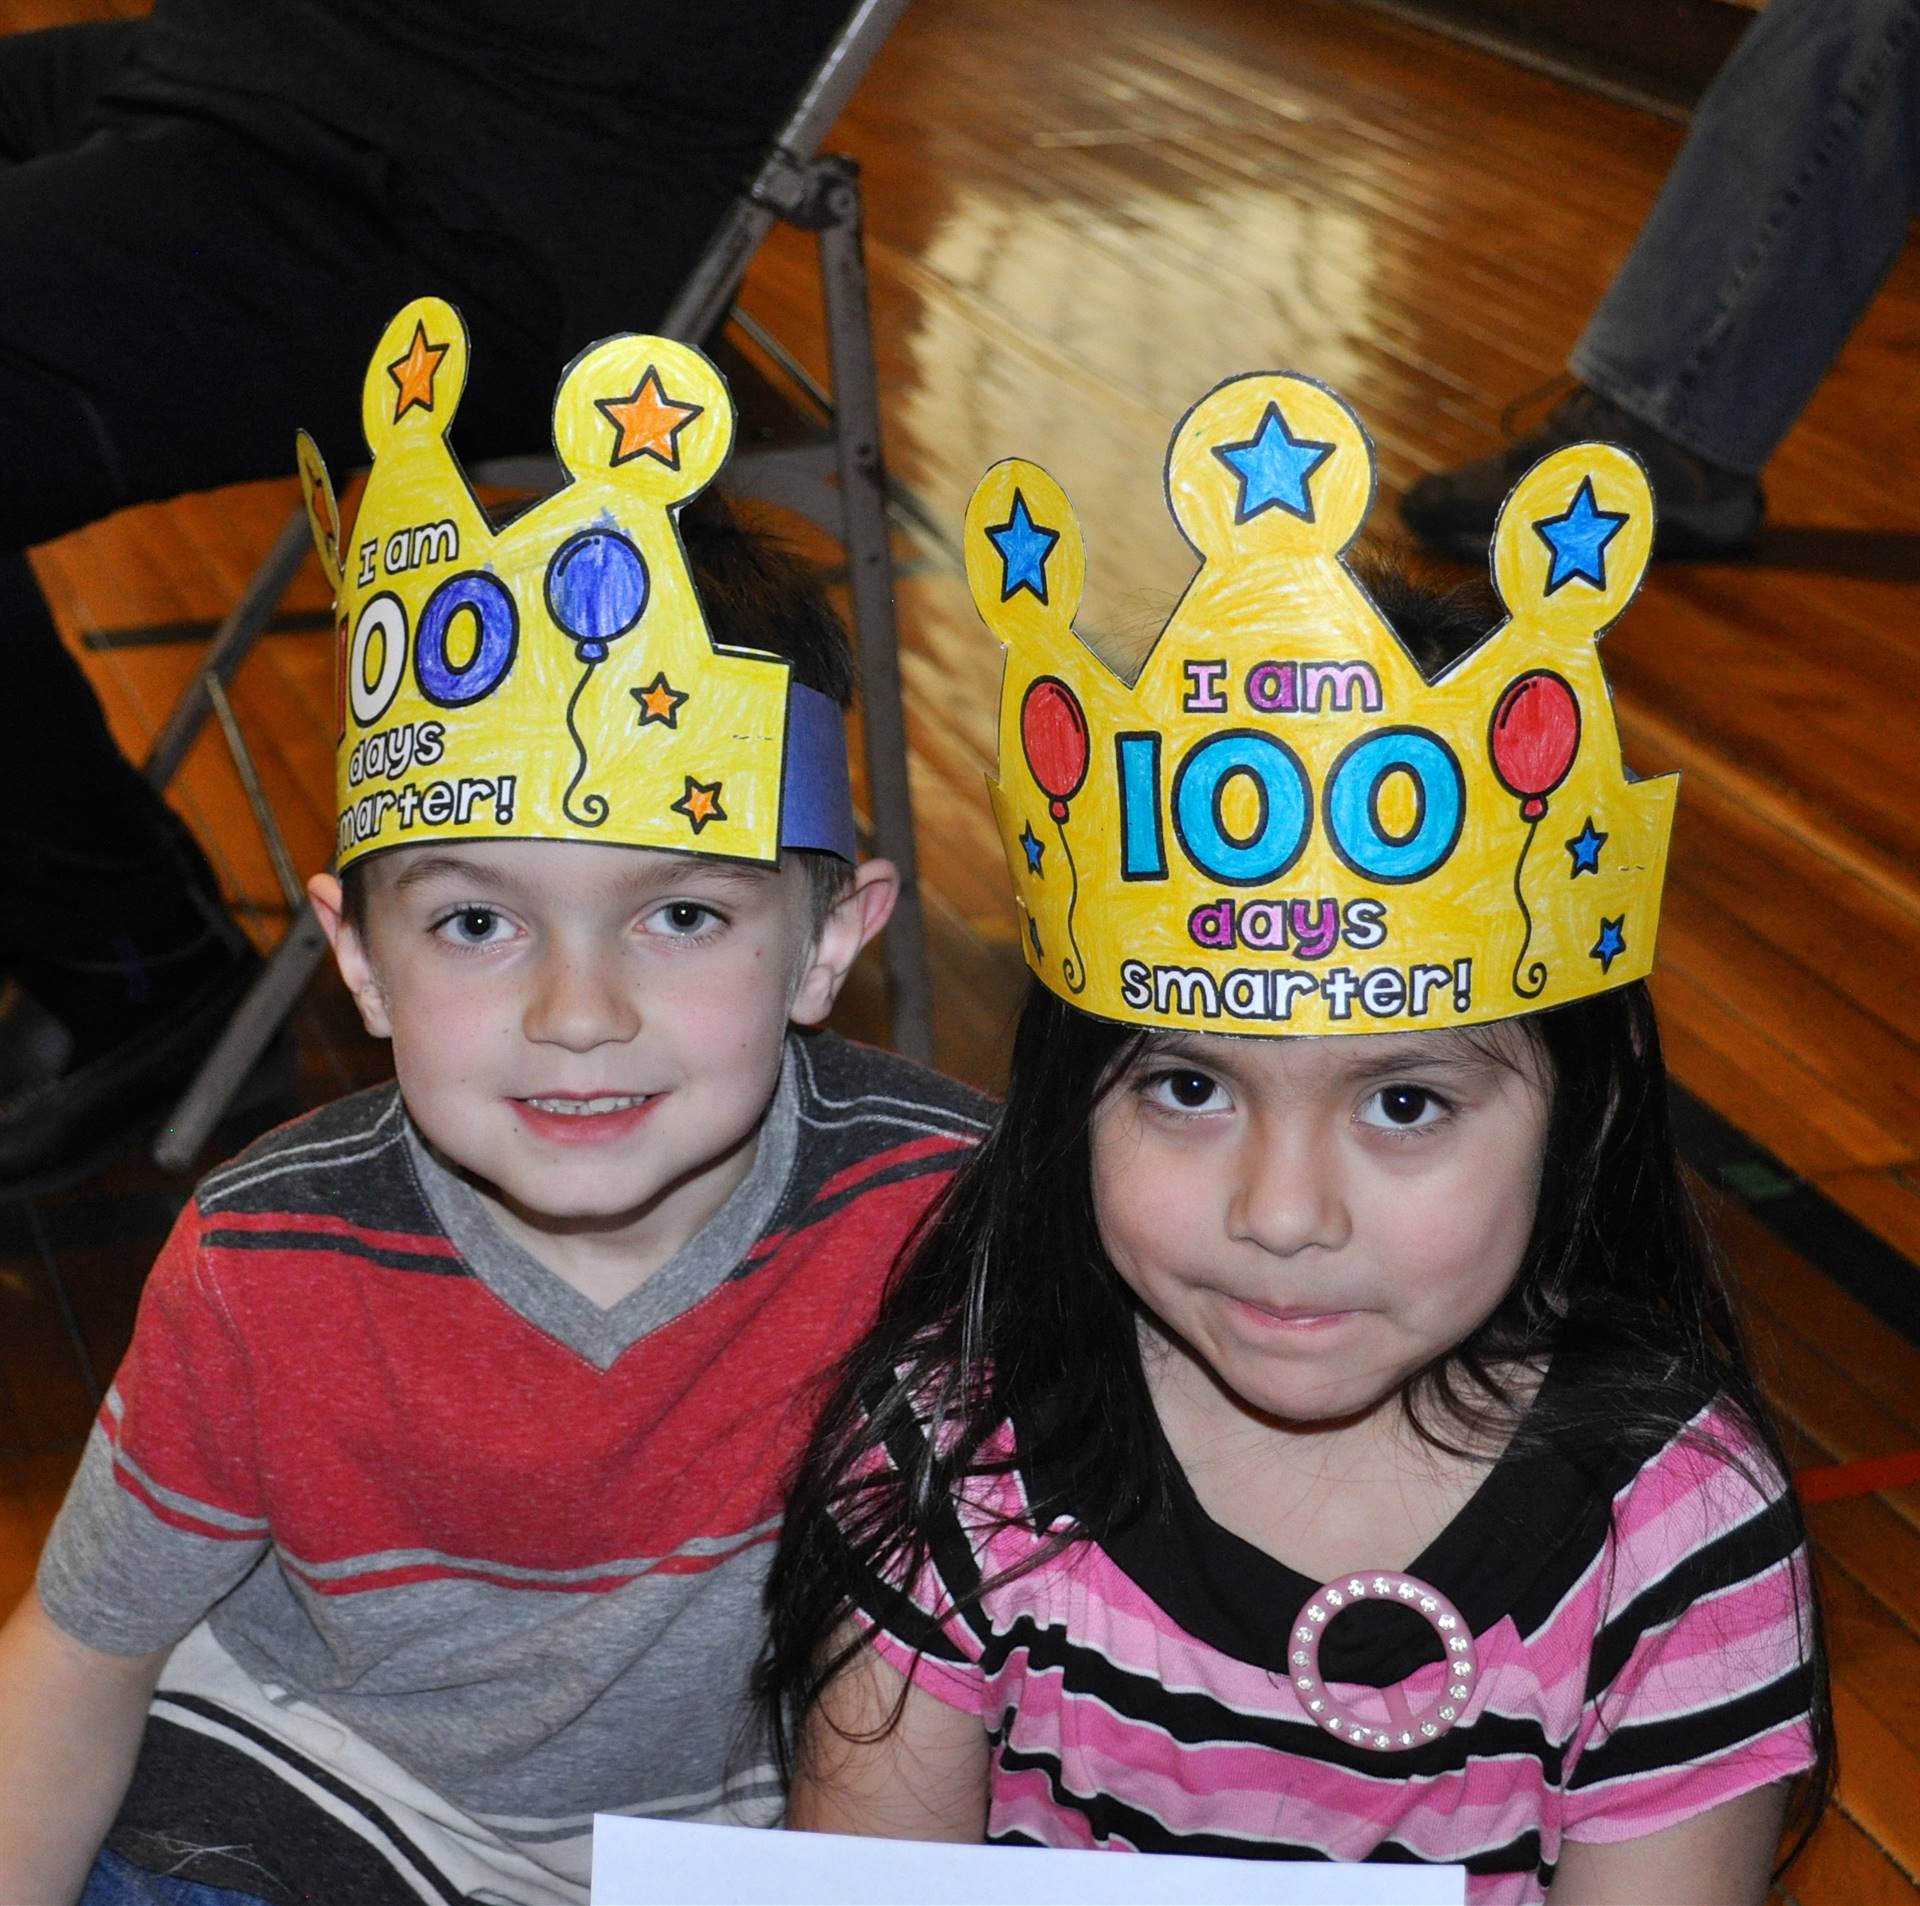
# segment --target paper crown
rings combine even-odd
[[[386,848],[432,841],[541,838],[583,840],[773,862],[784,845],[856,854],[842,722],[830,699],[791,680],[786,658],[712,644],[672,515],[716,474],[731,446],[734,413],[723,379],[699,352],[668,339],[630,334],[598,343],[567,368],[555,403],[554,446],[571,480],[495,534],[445,441],[469,372],[466,327],[450,304],[423,297],[394,317],[370,360],[361,409],[373,466],[347,547],[324,462],[304,431],[297,441],[303,496],[337,608],[337,866]]]
[[[1588,443],[1552,453],[1519,483],[1500,512],[1492,570],[1509,618],[1430,684],[1340,557],[1363,523],[1375,489],[1372,444],[1337,395],[1304,377],[1267,373],[1228,380],[1187,413],[1171,443],[1165,480],[1171,511],[1202,564],[1132,685],[1117,677],[1074,633],[1086,564],[1080,529],[1061,489],[1037,465],[1013,459],[990,469],[973,496],[964,530],[968,576],[979,613],[1006,649],[994,809],[1013,879],[1028,966],[1053,992],[1092,1015],[1145,1026],[1247,1034],[1362,1033],[1485,1023],[1571,1001],[1643,977],[1651,966],[1677,779],[1628,782],[1596,642],[1638,587],[1652,543],[1652,499],[1641,465],[1618,447]]]

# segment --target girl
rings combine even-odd
[[[1657,1030],[1643,980],[1487,1025],[1321,1037],[1225,1037],[1150,1006],[1131,1024],[1090,1016],[1043,954],[1017,1033],[1004,1118],[960,1177],[827,1406],[794,1493],[772,1584],[773,1635],[763,1680],[791,1757],[793,1825],[855,1833],[1305,1859],[1465,1862],[1471,1901],[1762,1901],[1792,1779],[1817,1798],[1830,1751],[1824,1668],[1800,1522],[1766,1410],[1674,1155]],[[1463,607],[1374,574],[1374,598],[1427,675],[1471,645]]]

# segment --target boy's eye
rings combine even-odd
[[[1402,1130],[1422,1128],[1438,1121],[1449,1108],[1434,1091],[1414,1085],[1396,1084],[1381,1088],[1372,1095],[1361,1110],[1360,1122],[1377,1127]]]
[[[1224,1095],[1217,1081],[1203,1072],[1186,1068],[1176,1068],[1159,1073],[1144,1081],[1144,1089],[1150,1100],[1168,1109],[1190,1112],[1219,1108],[1224,1102]]]
[[[656,929],[670,936],[686,937],[696,935],[722,923],[722,916],[713,908],[704,904],[685,900],[668,903],[657,910],[652,922]]]
[[[463,946],[475,946],[489,943],[503,936],[508,923],[493,909],[481,906],[468,906],[456,910],[441,921],[438,930],[446,937]]]

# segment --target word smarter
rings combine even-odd
[[[475,810],[484,803],[491,812],[494,829],[511,823],[515,805],[517,776],[466,775],[366,793],[344,807],[338,822],[338,849],[342,852],[380,838],[392,818],[397,833],[405,834],[418,824],[438,829],[471,825]]]
[[[1351,1020],[1356,1003],[1368,1018],[1426,1018],[1436,996],[1462,1016],[1472,1009],[1472,961],[1466,957],[1450,963],[1422,962],[1407,968],[1383,964],[1361,972],[1346,964],[1314,973],[1293,968],[1243,966],[1218,975],[1206,968],[1124,959],[1120,967],[1120,995],[1129,1009],[1181,1020],[1289,1021],[1297,999],[1318,993],[1325,1001],[1329,1021]]]

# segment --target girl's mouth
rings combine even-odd
[[[1308,1305],[1270,1307],[1240,1297],[1229,1297],[1229,1303],[1260,1327],[1291,1332],[1307,1332],[1333,1327],[1360,1314],[1352,1309],[1332,1309]]]

